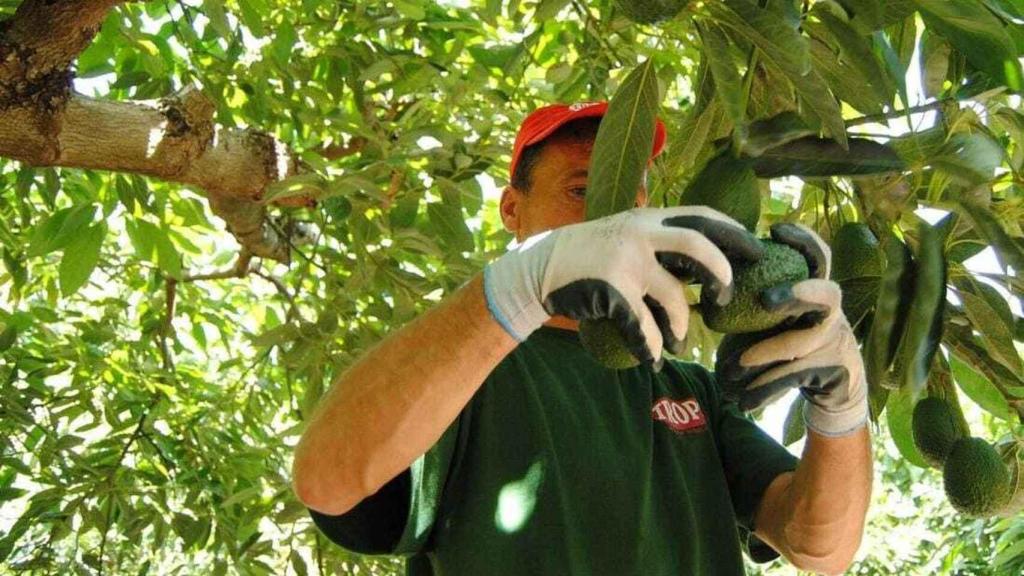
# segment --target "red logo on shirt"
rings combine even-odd
[[[679,433],[691,433],[706,429],[706,419],[699,405],[695,399],[675,400],[666,397],[658,399],[652,407],[652,418],[657,421],[663,422],[672,430]]]

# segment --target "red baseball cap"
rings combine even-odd
[[[567,123],[578,119],[592,117],[603,117],[608,107],[608,102],[585,102],[570,104],[555,104],[539,108],[527,116],[522,123],[515,140],[509,171],[510,179],[514,174],[522,152],[529,146],[540,142],[552,134],[562,126]],[[663,151],[667,136],[665,125],[661,120],[657,118],[653,143],[652,160]]]

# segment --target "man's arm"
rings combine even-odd
[[[809,430],[801,461],[794,472],[782,474],[771,483],[763,496],[755,520],[755,534],[778,551],[799,569],[828,574],[840,574],[848,568],[860,544],[872,488],[872,459],[868,427],[864,426],[854,433],[839,438],[830,438]]]
[[[660,263],[663,258],[690,274],[697,271],[706,291],[717,297],[732,293],[732,272],[723,248],[745,260],[756,260],[763,250],[755,237],[732,220],[704,207],[680,207],[664,209],[636,209],[588,222],[564,226],[535,237],[502,256],[443,303],[382,342],[344,373],[322,401],[298,445],[293,466],[293,483],[299,499],[308,507],[331,516],[342,514],[379,489],[435,444],[495,367],[522,340],[554,316],[610,319],[617,325],[632,353],[641,360],[660,360],[663,343],[673,347],[683,343],[689,312],[677,279]]]
[[[293,465],[293,485],[298,498],[307,506],[324,514],[337,515],[346,512],[408,467],[441,437],[496,365],[518,344],[488,312],[480,274],[421,317],[384,339],[336,379],[311,418],[297,448]]]

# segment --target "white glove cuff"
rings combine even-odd
[[[522,342],[535,330],[551,317],[536,298],[540,287],[531,285],[533,279],[542,277],[542,271],[527,269],[541,263],[540,259],[523,258],[523,254],[511,252],[484,267],[484,292],[488,309],[501,326],[517,341]]]
[[[806,427],[824,436],[833,438],[847,436],[859,430],[868,420],[868,403],[866,395],[862,395],[860,399],[838,409],[827,409],[809,401],[805,404],[803,413]]]

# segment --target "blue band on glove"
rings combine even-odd
[[[490,264],[484,268],[484,286],[485,298],[488,309],[499,324],[518,342],[522,343],[526,339],[521,336],[513,329],[512,325],[500,310],[494,305],[493,282],[492,270]]]

